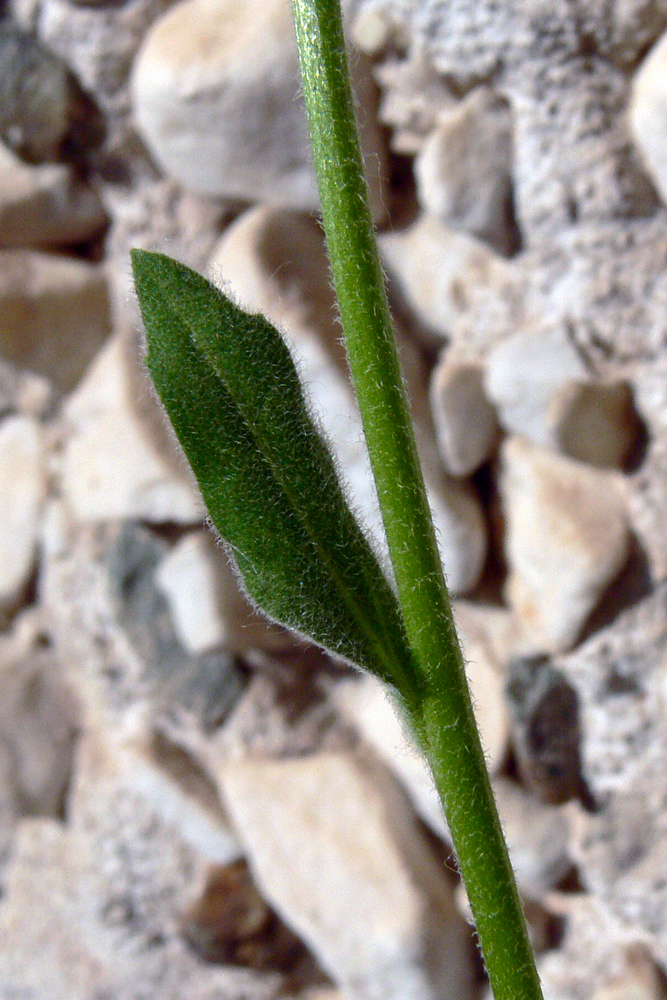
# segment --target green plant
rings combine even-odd
[[[310,419],[292,359],[278,332],[262,317],[245,313],[199,275],[163,255],[132,251],[135,281],[147,334],[149,372],[194,472],[215,527],[231,549],[250,596],[269,616],[373,673],[391,686],[432,768],[450,828],[496,1000],[539,1000],[542,993],[475,723],[410,420],[369,209],[354,116],[338,0],[293,0],[303,80],[329,253],[352,373],[377,488],[396,586],[397,597],[349,509],[327,447]]]

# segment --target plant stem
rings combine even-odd
[[[456,634],[401,375],[384,282],[370,212],[356,127],[339,4],[339,0],[293,0],[304,91],[328,247],[352,375],[359,404],[407,635],[428,692],[420,709],[412,711],[412,722],[433,769],[475,919],[495,1000],[539,1000],[543,996],[473,714],[460,647]]]

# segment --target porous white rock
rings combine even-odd
[[[268,0],[260,4],[234,0],[183,0],[160,18],[149,31],[136,58],[133,71],[132,88],[135,116],[140,132],[159,164],[187,187],[201,194],[228,196],[310,210],[318,209],[319,201],[303,104],[299,94],[299,71],[291,9],[287,0]],[[368,156],[368,169],[378,216],[384,214],[380,189],[381,147],[377,131],[362,108],[370,90],[359,60],[354,60],[362,112],[362,132]]]
[[[380,539],[384,537],[370,464],[363,439],[360,417],[346,368],[345,358],[335,317],[322,233],[311,220],[288,212],[262,207],[246,212],[225,233],[212,254],[208,273],[247,308],[264,313],[283,331],[297,361],[312,406],[333,447],[354,506],[373,537]],[[442,557],[451,590],[463,594],[475,586],[482,569],[486,550],[486,528],[480,502],[468,485],[444,477],[429,443],[428,429],[418,420],[419,445],[427,466],[426,476]]]
[[[405,58],[390,57],[376,66],[374,73],[382,89],[379,111],[379,119],[392,130],[391,146],[398,153],[413,155],[421,149],[426,139],[435,128],[440,114],[449,110],[457,104],[454,93],[443,76],[436,71],[426,55],[423,46],[418,46]],[[363,33],[365,23],[370,22],[370,30],[377,35],[378,23],[386,7],[362,7],[358,18]],[[407,48],[405,36],[405,24],[398,18],[392,28],[398,47]]]
[[[663,34],[635,73],[629,107],[629,120],[634,139],[642,155],[644,161],[664,203],[667,202],[667,34]]]
[[[65,503],[75,518],[83,522],[135,517],[154,522],[198,523],[204,516],[203,504],[185,471],[179,476],[169,461],[158,451],[130,402],[126,352],[127,346],[122,337],[115,336],[98,356],[79,387],[67,400],[63,413],[65,440],[61,468],[61,486]]]
[[[160,564],[155,575],[157,585],[168,601],[176,633],[184,647],[194,655],[222,644],[225,639],[225,626],[219,610],[216,591],[216,573],[212,558],[209,539],[204,532],[193,532],[182,538]]]
[[[2,250],[0,254],[0,351],[5,358],[20,367],[26,367],[52,380],[56,387],[66,392],[72,389],[110,332],[111,324],[107,283],[104,268],[79,260],[28,250]]]
[[[33,569],[39,526],[39,515],[46,493],[46,475],[42,434],[39,424],[29,416],[8,416],[0,425],[0,610],[9,610],[20,597]]]
[[[432,413],[440,455],[446,470],[454,476],[463,476],[471,474],[489,458],[497,442],[499,429],[495,411],[486,394],[484,387],[484,369],[480,363],[457,358],[445,349],[433,373],[429,393]]]
[[[541,652],[563,651],[572,645],[605,588],[622,568],[628,553],[629,536],[623,491],[616,474],[594,469],[514,437],[506,440],[502,450],[502,470],[500,484],[507,526],[506,553],[510,571],[507,583],[507,596],[520,621],[527,639]]]
[[[180,935],[180,915],[205,862],[181,836],[175,823],[166,821],[144,796],[127,785],[127,776],[110,743],[89,733],[82,742],[68,804],[68,822],[27,819],[19,827],[0,902],[0,995],[17,992],[34,1000],[93,1000],[107,994],[118,1000],[133,1000],[138,996],[169,996],[205,1000],[221,996],[247,996],[257,1000],[277,1000],[280,978],[246,969],[214,966],[198,957]]]
[[[458,331],[482,301],[489,301],[494,311],[504,311],[511,306],[512,265],[482,242],[464,233],[453,230],[436,217],[422,213],[413,225],[401,232],[379,234],[379,244],[383,261],[398,290],[426,328],[423,332],[433,344],[457,336]]]
[[[249,865],[264,896],[313,951],[323,967],[346,994],[365,1000],[471,996],[472,985],[464,947],[465,933],[454,907],[451,887],[420,836],[400,794],[380,772],[369,771],[350,755],[324,753],[305,758],[245,761],[228,766],[219,777],[234,822],[247,851]]]
[[[32,166],[24,163],[7,148],[0,144],[0,247],[68,245],[84,241],[101,231],[106,221],[105,211],[99,198],[93,189],[76,180],[70,168],[63,164]]]
[[[415,173],[418,199],[423,209],[446,222],[487,242],[504,254],[512,249],[513,238],[511,212],[512,121],[508,101],[487,87],[478,87],[450,110],[440,113],[437,125],[426,140],[415,161]]]

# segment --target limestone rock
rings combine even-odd
[[[22,814],[57,816],[62,809],[71,774],[73,748],[77,734],[79,709],[71,687],[66,680],[61,666],[49,653],[34,654],[27,660],[0,663],[0,672],[3,694],[3,702],[0,714],[0,745],[12,761],[11,784]]]
[[[623,468],[642,436],[642,424],[634,405],[633,393],[628,383],[622,380],[602,382],[581,382],[575,380],[564,385],[552,401],[552,409],[555,444],[558,449],[573,458],[600,468]]]
[[[53,390],[48,380],[40,377],[26,370],[21,369],[0,358],[0,414],[6,415],[18,413],[40,419],[45,417],[50,411],[53,405]]]
[[[62,459],[61,480],[64,499],[75,518],[81,521],[100,521],[105,519],[138,517],[153,522],[197,523],[204,517],[203,505],[184,468],[180,475],[156,448],[131,405],[124,342],[115,336],[98,356],[75,393],[68,398],[64,410],[66,440]]]
[[[103,268],[86,262],[27,250],[0,250],[0,352],[9,361],[51,379],[59,389],[66,392],[72,389],[110,332],[110,316],[107,284]]]
[[[384,537],[370,464],[362,436],[361,421],[345,366],[344,354],[335,321],[322,235],[311,221],[279,210],[259,208],[246,213],[227,230],[217,246],[209,264],[209,273],[241,301],[242,306],[265,313],[283,332],[297,360],[310,402],[332,445],[355,507],[373,538]],[[428,429],[421,426],[421,451],[428,464],[426,475],[429,495],[439,533],[439,542],[450,589],[460,594],[473,588],[481,573],[486,549],[486,529],[479,501],[468,486],[445,478],[429,454]]]
[[[396,152],[409,155],[419,152],[430,133],[436,128],[439,115],[452,109],[456,102],[454,94],[444,78],[437,73],[423,51],[417,49],[404,59],[390,58],[376,66],[375,75],[382,88],[382,96],[379,109],[379,119],[392,129],[391,145]],[[365,8],[367,18],[382,16],[384,8]],[[401,22],[399,18],[392,26],[394,34],[401,34]]]
[[[358,679],[342,681],[332,690],[332,699],[338,709],[394,773],[405,789],[416,811],[423,821],[441,837],[449,839],[446,822],[430,769],[407,726],[384,685],[371,675],[365,675]]]
[[[70,126],[70,84],[65,64],[45,48],[30,34],[22,32],[6,20],[0,29],[0,137],[14,150],[26,158],[36,162],[57,159]]]
[[[217,606],[215,569],[212,563],[207,537],[202,531],[185,536],[161,563],[156,573],[156,583],[169,603],[173,622],[180,641],[189,652],[195,655],[222,644],[225,638],[224,624]]]
[[[480,364],[455,358],[446,349],[433,373],[430,389],[430,401],[440,454],[445,468],[451,475],[464,476],[473,473],[489,458],[497,442],[499,429],[495,411],[484,390],[483,377],[483,368]]]
[[[512,157],[511,114],[507,101],[487,87],[478,87],[448,113],[441,113],[436,127],[426,140],[415,162],[418,198],[423,209],[456,229],[460,229],[487,242],[501,253],[511,253],[515,239],[513,230],[511,173]]]
[[[162,167],[193,191],[314,210],[319,204],[304,110],[300,98],[297,54],[290,5],[283,0],[258,5],[237,0],[185,0],[160,18],[145,39],[134,65],[132,87],[136,120],[144,140]],[[367,142],[368,163],[377,212],[382,215],[379,166],[381,145],[374,127],[367,121],[362,131]],[[362,108],[368,92],[368,84],[361,89]]]
[[[0,610],[10,610],[20,597],[33,569],[39,525],[39,518],[46,491],[46,485],[42,435],[40,427],[33,418],[18,415],[8,417],[0,423],[0,550]]]
[[[248,761],[228,767],[221,776],[225,799],[248,853],[249,864],[265,897],[312,949],[326,971],[345,992],[360,998],[470,997],[471,993],[462,926],[456,915],[450,886],[418,835],[404,806],[378,774],[366,773],[353,758],[339,754],[320,755],[276,761]]]
[[[551,404],[557,392],[572,381],[587,379],[586,368],[562,325],[552,326],[529,328],[512,334],[492,349],[488,355],[485,380],[486,392],[497,408],[499,420],[508,433],[519,434],[538,445],[553,446],[555,435]]]
[[[438,834],[448,838],[446,824],[430,770],[405,722],[384,685],[370,675],[358,679],[340,682],[333,688],[332,697],[338,708],[393,771],[403,785],[421,818]],[[502,674],[491,649],[488,632],[466,602],[456,602],[455,619],[463,647],[467,675],[478,725],[489,768],[492,772],[501,766],[508,745],[509,727],[503,694]]]
[[[576,797],[590,801],[583,781],[580,752],[581,730],[577,694],[562,672],[554,668],[546,656],[517,657],[508,665],[506,691],[512,717],[512,741],[518,770],[524,784],[546,803],[559,804]]]
[[[572,859],[569,851],[571,823],[566,807],[545,804],[508,779],[498,775],[493,781],[493,789],[509,851],[520,892],[531,899],[538,900],[544,893],[558,884],[572,869]]]
[[[553,1000],[570,1000],[591,997],[597,1000],[656,1000],[664,994],[661,979],[660,962],[643,933],[613,912],[606,902],[595,895],[583,893],[563,897],[559,900],[558,915],[565,920],[565,935],[561,946],[539,957],[538,966],[545,996]]]
[[[512,265],[481,242],[466,234],[454,231],[436,218],[424,213],[406,231],[380,234],[379,243],[384,263],[399,293],[425,328],[421,333],[432,343],[440,344],[446,339],[462,337],[461,331],[473,327],[472,338],[479,316],[490,310],[488,329],[506,333],[516,306]],[[486,340],[489,334],[484,330]]]
[[[506,551],[510,572],[506,593],[525,631],[526,637],[539,652],[562,651],[572,645],[603,591],[621,569],[628,552],[628,531],[624,501],[614,474],[602,472],[533,446],[519,438],[509,438],[503,447],[501,489],[507,522]]]
[[[663,35],[644,60],[634,76],[629,113],[629,119],[634,139],[663,201],[667,201],[667,35]]]
[[[61,164],[30,166],[23,163],[6,148],[0,146],[0,247],[69,245],[82,242],[99,233],[105,225],[106,217],[101,201],[93,189],[76,180],[68,167]]]
[[[275,1000],[280,991],[281,977],[246,969],[211,966],[196,956],[180,935],[180,913],[203,865],[199,857],[141,795],[127,786],[109,743],[87,740],[82,746],[71,797],[68,826],[51,820],[27,820],[21,825],[0,905],[0,993],[20,992],[34,1000],[51,1000],[54,996],[90,1000],[106,995],[122,1000],[134,1000],[137,996],[186,997],[201,1000],[221,997]]]

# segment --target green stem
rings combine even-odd
[[[413,712],[412,721],[429,757],[463,875],[496,1000],[542,1000],[538,976],[474,718],[461,653],[453,621],[401,375],[381,266],[376,246],[356,128],[340,12],[339,0],[293,0],[302,77],[331,265],[349,357],[408,638],[429,693],[420,709]]]

